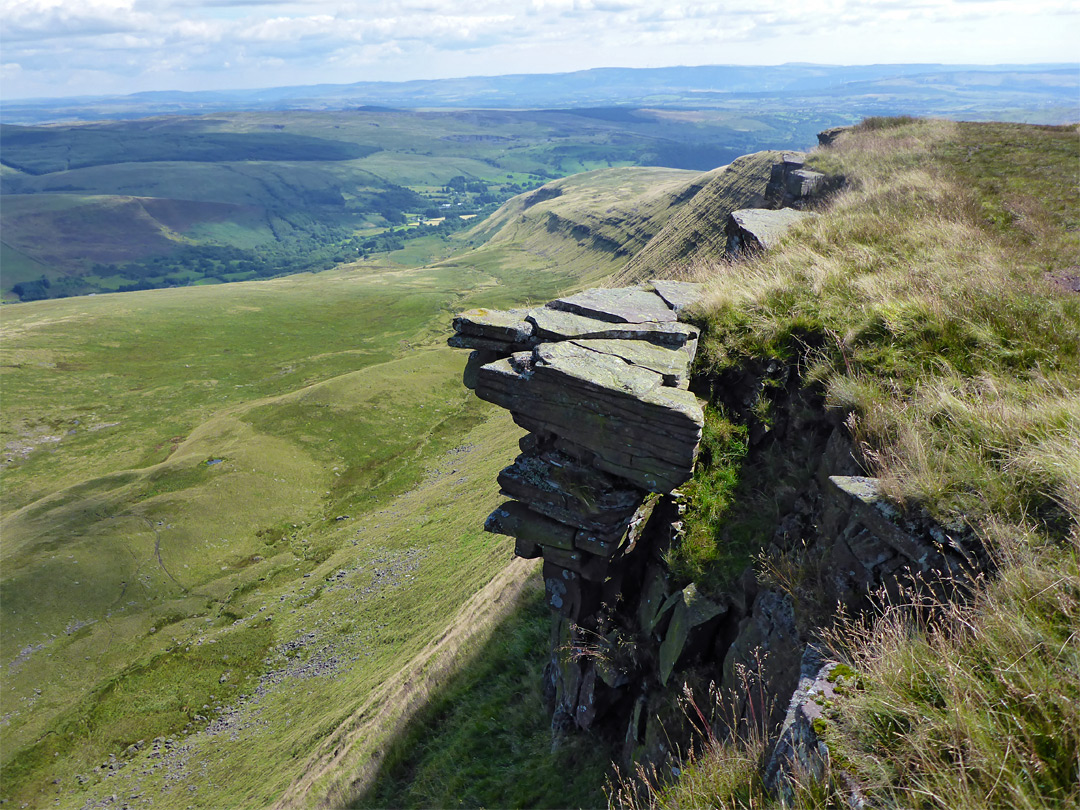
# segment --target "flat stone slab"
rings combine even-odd
[[[510,410],[516,422],[529,431],[552,434],[567,441],[575,457],[592,456],[589,460],[595,467],[622,477],[640,488],[663,493],[688,480],[692,471],[703,424],[702,407],[691,392],[664,385],[661,373],[628,363],[620,357],[584,348],[573,341],[540,345],[531,353],[523,352],[481,367],[477,374],[476,395]]]
[[[534,327],[533,335],[539,342],[578,339],[609,339],[641,340],[674,347],[679,347],[696,338],[699,332],[695,327],[675,321],[667,322],[648,321],[615,323],[604,321],[567,311],[545,308],[534,309],[526,318]]]
[[[590,531],[608,533],[623,526],[641,504],[645,493],[566,454],[550,449],[518,456],[514,463],[500,472],[498,482],[502,490],[511,497],[528,503],[531,509],[566,524]]]
[[[602,339],[572,340],[574,345],[619,358],[632,365],[651,370],[661,375],[664,385],[676,387],[687,379],[691,358],[686,351],[665,348],[642,341],[634,341]]]
[[[510,342],[499,339],[468,334],[456,333],[447,339],[447,344],[452,348],[459,348],[493,352],[503,356],[531,348],[534,343],[530,342]]]
[[[666,302],[656,293],[638,288],[596,288],[549,302],[546,306],[551,309],[566,311],[603,321],[618,323],[665,322],[673,322],[677,320],[676,314]]]
[[[736,253],[742,250],[766,250],[774,247],[788,230],[799,222],[816,215],[812,213],[788,208],[784,209],[742,209],[731,213],[725,228],[728,236],[728,253]]]
[[[658,295],[670,306],[677,315],[687,308],[698,302],[704,296],[704,285],[693,282],[670,280],[652,280],[650,284]]]
[[[786,182],[787,191],[796,198],[805,198],[813,195],[822,187],[825,181],[825,174],[805,169],[799,169],[791,172],[787,177]]]
[[[524,343],[531,339],[534,326],[525,319],[530,310],[522,309],[501,310],[473,309],[458,314],[453,320],[453,327],[458,333],[514,343]]]

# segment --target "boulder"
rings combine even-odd
[[[797,223],[816,214],[790,209],[742,209],[729,215],[725,228],[728,239],[727,248],[728,254],[750,253],[772,248],[789,229]]]
[[[653,289],[672,309],[678,315],[699,301],[704,296],[704,286],[698,283],[672,280],[652,280],[650,283]]]
[[[812,196],[821,190],[826,179],[824,174],[806,169],[798,169],[789,173],[785,179],[785,190],[794,200],[800,200]]]
[[[817,135],[819,145],[825,147],[831,146],[841,135],[853,129],[853,126],[837,126],[821,131]]]

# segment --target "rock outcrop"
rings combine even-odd
[[[852,130],[854,126],[838,126],[821,131],[817,135],[819,146],[825,147],[830,146],[843,134]]]
[[[756,253],[773,247],[790,228],[802,220],[815,216],[813,213],[800,211],[795,209],[741,209],[730,214],[725,229],[728,238],[727,252],[730,257],[743,253]]]
[[[666,554],[682,540],[684,503],[677,488],[692,477],[704,421],[702,403],[691,389],[690,375],[700,336],[696,327],[679,319],[703,293],[696,284],[656,280],[636,287],[588,290],[533,308],[504,311],[472,310],[456,317],[450,345],[473,350],[464,377],[479,397],[506,408],[528,433],[520,442],[521,453],[497,478],[508,500],[488,516],[485,529],[513,537],[517,556],[542,559],[547,601],[553,613],[550,658],[543,677],[555,741],[573,731],[589,731],[620,747],[624,765],[669,765],[703,728],[687,711],[685,696],[724,697],[724,719],[712,722],[713,734],[738,734],[752,726],[777,742],[767,780],[783,795],[791,773],[816,773],[827,754],[818,732],[833,673],[810,644],[841,610],[852,616],[872,608],[880,594],[897,598],[953,586],[985,565],[964,526],[942,526],[915,510],[905,513],[882,496],[877,480],[865,477],[841,414],[826,411],[820,395],[800,377],[802,362],[747,358],[712,377],[701,375],[692,386],[748,429],[750,465],[788,469],[787,479],[758,482],[775,495],[775,513],[754,524],[762,557],[776,570],[764,577],[753,567],[711,591],[673,575]],[[779,227],[813,214],[787,209],[740,212],[739,250],[769,248]],[[773,174],[773,201],[806,199],[824,186],[790,154]]]
[[[596,289],[561,298],[535,309],[504,311],[473,310],[456,316],[450,345],[474,349],[466,379],[479,397],[508,409],[516,422],[530,433],[521,443],[522,454],[498,476],[501,490],[512,499],[489,516],[486,529],[515,537],[519,556],[543,556],[547,565],[551,606],[577,621],[583,617],[582,607],[596,601],[580,597],[580,580],[602,582],[612,564],[631,541],[634,519],[649,493],[668,493],[691,476],[703,423],[702,405],[688,389],[689,369],[697,346],[697,329],[678,320],[678,314],[701,295],[700,285],[660,280],[648,286],[617,289]]]
[[[805,165],[806,154],[787,151],[772,167],[765,195],[765,207],[776,209],[783,208],[803,208],[812,199],[824,191],[826,184],[826,176],[822,173],[807,169]]]

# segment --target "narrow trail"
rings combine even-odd
[[[527,580],[536,568],[536,562],[515,557],[483,588],[467,601],[449,623],[446,630],[375,691],[362,705],[321,743],[300,769],[301,776],[288,787],[274,806],[275,810],[339,807],[368,788],[381,765],[386,741],[393,734],[386,727],[401,728],[425,704],[430,694],[451,674],[457,654],[474,639],[486,632],[515,606]],[[364,745],[373,735],[377,735],[370,747]]]

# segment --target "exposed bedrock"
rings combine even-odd
[[[514,537],[516,554],[528,558],[543,557],[549,604],[557,614],[580,628],[596,613],[602,603],[618,597],[618,584],[659,499],[691,477],[703,426],[702,404],[688,389],[689,371],[697,346],[697,329],[677,318],[701,296],[701,285],[674,281],[659,281],[633,288],[595,289],[551,301],[543,307],[506,311],[472,310],[456,316],[450,345],[475,349],[464,377],[479,397],[508,409],[517,423],[528,430],[517,459],[499,474],[498,485],[509,500],[488,516],[485,529]]]
[[[497,476],[506,501],[487,518],[485,529],[513,537],[517,556],[542,559],[546,596],[555,617],[545,687],[556,741],[568,733],[589,731],[620,748],[623,762],[663,767],[699,732],[680,702],[688,689],[706,704],[717,690],[727,696],[729,725],[718,724],[717,733],[736,731],[753,722],[775,734],[779,743],[767,778],[783,793],[785,773],[811,765],[820,754],[809,694],[818,694],[807,682],[808,648],[840,604],[852,616],[871,607],[872,594],[954,580],[973,564],[964,527],[940,527],[925,517],[905,514],[882,497],[876,480],[863,476],[840,413],[830,413],[798,377],[799,364],[749,361],[718,379],[700,378],[696,387],[750,427],[751,453],[779,452],[801,471],[797,492],[785,494],[775,525],[760,537],[763,554],[798,573],[795,586],[762,581],[752,566],[723,592],[707,592],[672,575],[665,556],[682,532],[679,486],[692,476],[703,424],[702,404],[688,386],[698,329],[676,319],[701,291],[695,284],[656,282],[636,288],[591,290],[535,308],[502,312],[474,310],[456,317],[452,344],[475,348],[465,377],[479,397],[507,408],[528,433],[521,441],[521,454]],[[751,414],[764,391],[772,398],[770,426],[757,430]]]
[[[752,725],[779,741],[767,777],[780,794],[792,770],[812,770],[820,751],[814,702],[829,674],[810,646],[841,609],[850,617],[872,608],[880,594],[910,597],[914,590],[948,588],[982,565],[975,542],[963,526],[940,526],[916,510],[903,511],[882,496],[877,480],[867,477],[844,425],[847,414],[827,409],[821,392],[800,376],[802,360],[750,359],[689,383],[699,337],[696,326],[679,320],[703,293],[699,284],[655,280],[634,288],[588,290],[537,307],[506,311],[472,310],[456,316],[450,345],[472,349],[464,381],[479,397],[506,408],[528,433],[520,443],[521,454],[499,474],[498,485],[507,500],[486,519],[486,530],[513,537],[517,556],[542,559],[547,601],[553,613],[551,651],[544,682],[556,742],[567,733],[589,731],[620,750],[623,763],[667,768],[703,729],[701,719],[688,710],[684,698],[690,694],[707,713],[719,692],[726,708],[708,721],[717,735],[742,732]],[[758,469],[756,484],[768,505],[753,526],[761,559],[773,567],[765,577],[752,564],[724,587],[679,580],[668,565],[669,551],[682,540],[684,504],[679,489],[693,474],[705,419],[696,390],[747,428],[749,451],[744,469]],[[774,174],[775,202],[805,198],[823,185],[791,155]],[[808,213],[765,211],[789,224]],[[775,233],[755,236],[762,249],[772,243]],[[760,470],[784,469],[774,480]]]

